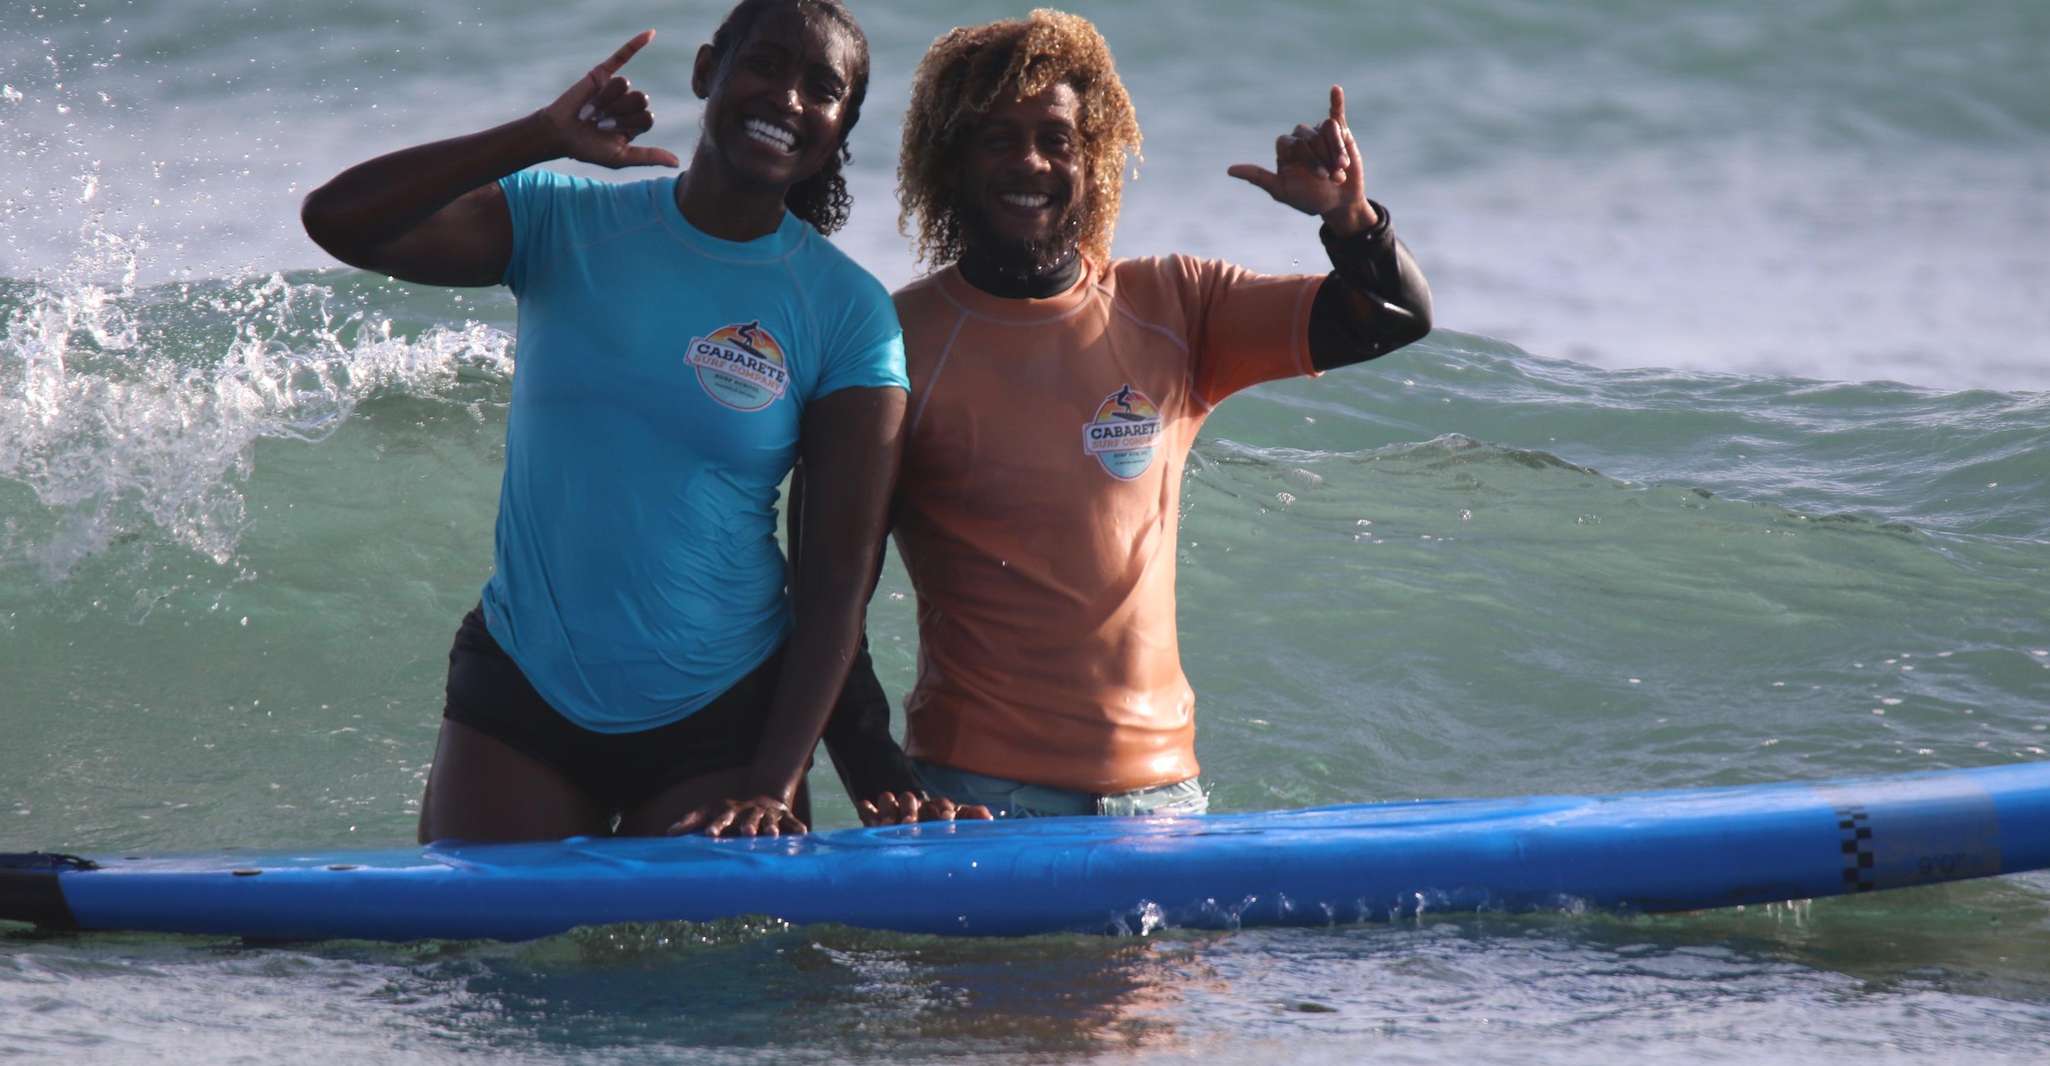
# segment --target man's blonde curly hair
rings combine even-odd
[[[999,103],[1034,95],[1066,82],[1080,97],[1079,133],[1084,185],[1078,233],[1081,254],[1099,265],[1107,263],[1120,203],[1126,160],[1140,161],[1141,134],[1131,101],[1117,74],[1108,43],[1085,17],[1041,8],[1024,18],[953,29],[935,41],[919,64],[904,125],[899,168],[900,231],[914,237],[917,258],[934,269],[959,260],[965,251],[963,227],[957,211],[957,151],[983,115]]]

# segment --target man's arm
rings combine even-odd
[[[890,732],[891,711],[887,695],[878,680],[864,633],[842,689],[821,735],[840,780],[865,825],[938,820],[989,818],[991,814],[982,806],[958,807],[944,797],[928,797],[906,755]],[[807,476],[801,463],[794,469],[786,509],[786,538],[794,572],[801,570]],[[884,547],[879,541],[875,568],[864,603],[872,600],[883,564]]]
[[[1329,117],[1316,128],[1301,125],[1276,141],[1276,170],[1245,164],[1235,165],[1227,172],[1263,189],[1278,202],[1323,218],[1320,234],[1334,268],[1312,304],[1309,326],[1310,354],[1315,369],[1324,371],[1372,359],[1422,338],[1431,329],[1431,296],[1427,283],[1407,248],[1394,236],[1388,212],[1365,195],[1362,159],[1345,118],[1343,88],[1332,86]]]
[[[889,732],[890,705],[876,675],[864,632],[842,690],[821,735],[850,800],[856,803],[885,792],[916,791],[919,786],[906,756]],[[801,462],[793,471],[785,507],[786,539],[794,576],[802,567],[808,477]],[[876,563],[864,603],[871,600],[882,569],[884,547],[879,541]]]
[[[308,236],[343,263],[425,284],[474,287],[499,283],[514,250],[511,218],[498,179],[532,165],[564,157],[616,167],[643,165],[678,166],[677,158],[665,150],[632,146],[631,141],[654,124],[645,94],[632,90],[618,72],[654,35],[647,30],[624,45],[546,107],[526,117],[486,131],[393,152],[350,168],[308,195],[300,213]]]
[[[1333,268],[1313,302],[1308,329],[1311,359],[1317,371],[1326,371],[1376,358],[1423,338],[1431,330],[1432,302],[1429,286],[1407,247],[1394,235],[1389,214],[1380,204],[1371,204],[1379,220],[1367,229],[1349,236],[1338,236],[1327,222],[1319,232]]]

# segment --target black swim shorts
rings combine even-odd
[[[724,693],[682,720],[651,730],[613,735],[584,729],[554,710],[536,691],[488,631],[480,606],[464,616],[451,649],[444,717],[480,731],[551,768],[608,810],[627,812],[678,783],[710,773],[742,767],[752,760],[764,734],[782,653],[780,649]]]

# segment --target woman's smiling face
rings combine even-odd
[[[854,73],[855,47],[845,30],[827,18],[806,18],[797,4],[764,14],[722,63],[713,60],[709,49],[701,52],[693,88],[707,99],[704,131],[718,158],[738,177],[786,188],[819,173],[840,149]]]

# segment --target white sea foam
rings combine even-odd
[[[254,470],[255,444],[266,439],[316,441],[333,432],[364,399],[385,391],[432,395],[452,385],[461,366],[509,374],[512,344],[504,332],[478,323],[433,327],[412,338],[395,331],[390,319],[347,306],[328,285],[290,282],[277,273],[216,283],[137,287],[138,266],[150,246],[145,232],[113,233],[94,218],[85,228],[73,260],[4,298],[4,333],[0,333],[0,478],[26,486],[54,522],[54,530],[25,536],[10,528],[0,563],[30,561],[52,580],[62,579],[80,560],[145,527],[220,564],[230,562],[249,519],[242,487]],[[188,345],[195,333],[223,338]]]

